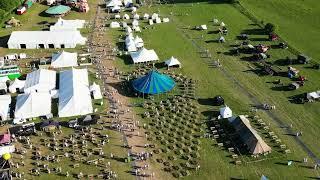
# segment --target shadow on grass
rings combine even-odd
[[[251,42],[252,41],[269,41],[269,39],[264,37],[260,37],[258,38],[249,38]]]
[[[198,101],[199,104],[202,105],[208,105],[213,106],[214,105],[213,101],[214,102],[213,98],[199,98]]]
[[[242,31],[243,34],[254,35],[267,35],[266,31],[264,29],[258,28],[254,28],[252,29],[246,29]]]

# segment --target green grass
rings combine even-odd
[[[320,32],[317,30],[320,29],[320,20],[319,16],[320,12],[320,5],[317,1],[311,0],[271,0],[267,2],[262,0],[240,0],[241,4],[245,7],[257,17],[265,22],[270,22],[275,23],[278,27],[278,31],[283,38],[287,41],[293,46],[297,48],[304,53],[312,57],[319,62],[320,56],[318,52],[318,43],[320,40]]]
[[[179,59],[182,63],[182,69],[173,71],[181,72],[194,79],[198,80],[197,97],[205,102],[210,103],[209,99],[219,94],[226,98],[226,103],[231,107],[236,114],[246,114],[252,106],[251,100],[229,79],[220,71],[216,69],[208,68],[208,62],[204,59],[199,57],[198,51],[191,43],[191,42],[182,36],[180,27],[192,26],[203,24],[208,24],[209,30],[207,31],[217,30],[218,26],[212,26],[212,19],[215,18],[224,21],[229,29],[230,33],[227,37],[227,43],[222,45],[217,43],[206,43],[205,41],[218,39],[218,35],[186,29],[187,34],[194,38],[194,41],[207,49],[209,49],[215,59],[219,58],[227,72],[241,82],[245,89],[253,95],[261,102],[267,102],[276,105],[277,109],[273,111],[279,118],[287,124],[293,123],[295,131],[301,130],[305,133],[302,138],[305,143],[318,155],[319,142],[314,141],[315,137],[319,137],[317,132],[319,128],[317,121],[319,114],[320,104],[316,103],[300,105],[290,103],[288,97],[309,91],[313,91],[319,88],[317,72],[300,65],[294,66],[301,70],[302,74],[307,76],[309,80],[304,87],[295,91],[280,91],[272,90],[273,84],[268,82],[273,81],[279,78],[286,83],[290,82],[289,78],[281,77],[261,76],[251,72],[248,66],[248,62],[242,60],[238,57],[231,56],[224,54],[231,49],[230,45],[237,43],[236,36],[247,29],[259,28],[252,25],[251,21],[232,6],[228,4],[215,4],[202,3],[198,4],[180,4],[172,6],[159,6],[152,8],[146,8],[140,9],[140,13],[145,12],[151,13],[160,10],[161,15],[170,17],[172,21],[167,24],[154,25],[154,29],[143,30],[142,34],[139,34],[145,42],[146,49],[155,49],[161,61],[166,59],[173,55]],[[230,163],[230,159],[226,151],[213,146],[211,141],[203,139],[201,151],[201,170],[196,174],[185,179],[219,179],[240,178],[257,179],[263,174],[272,179],[303,179],[316,176],[317,171],[301,167],[297,164],[291,167],[280,165],[290,159],[300,160],[307,156],[290,136],[284,134],[283,130],[276,125],[264,111],[257,112],[264,121],[271,124],[271,130],[275,132],[294,153],[285,158],[281,158],[240,166],[236,166]],[[279,59],[283,59],[287,56],[295,56],[286,50],[273,49],[270,51],[271,59],[267,61],[273,62]],[[205,116],[219,109],[210,105],[204,105],[200,108]],[[127,71],[132,70],[132,65],[128,65],[123,61],[118,61],[118,66]],[[109,34],[113,34],[112,39],[117,42],[119,33],[118,30],[111,30]],[[253,35],[252,38],[260,39],[268,37],[263,35]],[[260,40],[251,42],[255,45],[260,43]],[[177,16],[169,16],[172,11]],[[270,44],[270,42],[261,42],[266,44]],[[199,38],[203,35],[203,40]],[[281,68],[286,69],[285,65]]]

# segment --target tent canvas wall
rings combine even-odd
[[[7,153],[11,153],[15,152],[15,146],[13,145],[9,145],[7,146],[1,146],[0,149],[0,156],[2,156],[2,155]]]
[[[8,115],[10,108],[9,110],[9,106],[11,103],[11,96],[9,95],[0,95],[0,117],[2,121],[3,121],[8,119]]]
[[[165,64],[169,67],[173,66],[177,66],[181,67],[181,63],[177,60],[179,59],[177,59],[172,56],[171,58],[165,61]]]
[[[94,82],[92,86],[90,86],[90,92],[92,92],[94,100],[95,99],[102,99],[102,97],[101,90],[99,85],[95,83]]]
[[[37,49],[58,48],[74,48],[78,45],[85,45],[87,39],[81,36],[80,31],[15,31],[11,33],[9,40],[7,44],[9,49]]]
[[[88,73],[87,69],[73,69],[61,72],[60,71],[59,94],[59,104],[58,111],[59,117],[66,117],[82,115],[88,114],[93,112],[91,97],[89,89]]]
[[[44,116],[51,114],[51,97],[49,93],[47,92],[35,93],[37,92],[32,92],[29,94],[20,94],[17,96],[17,100],[15,110],[15,114],[14,112],[15,119],[26,119],[35,117]]]
[[[56,88],[56,72],[51,70],[43,69],[39,69],[37,70],[32,72],[28,74],[25,82],[24,92],[28,93],[33,92],[48,92],[51,90]]]
[[[78,66],[77,59],[77,53],[71,53],[63,51],[53,54],[52,57],[51,66],[55,68],[69,67]]]

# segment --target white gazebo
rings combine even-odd
[[[134,64],[137,63],[141,63],[155,61],[159,60],[159,59],[155,51],[153,50],[148,50],[144,48],[142,48],[142,49],[136,52],[131,52],[130,54]]]
[[[232,111],[228,106],[224,106],[226,107],[220,108],[220,117],[223,118],[223,119],[232,117]]]
[[[94,84],[90,86],[90,92],[92,93],[93,97],[93,99],[102,99],[102,97],[101,90],[99,85],[95,83],[92,83]]]
[[[148,20],[150,16],[150,15],[146,13],[143,15],[143,19]]]
[[[181,64],[178,59],[177,59],[172,56],[171,58],[165,61],[165,64],[169,67],[175,66],[179,66],[179,68],[181,68]]]
[[[52,57],[51,66],[54,68],[58,68],[69,67],[78,66],[77,59],[77,53],[71,53],[63,51],[53,54]]]

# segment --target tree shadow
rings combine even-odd
[[[212,98],[199,98],[198,101],[199,104],[202,105],[208,105],[213,106],[214,104],[214,99]]]
[[[0,47],[7,48],[7,43],[10,37],[10,35],[6,35],[1,37],[0,38]]]

